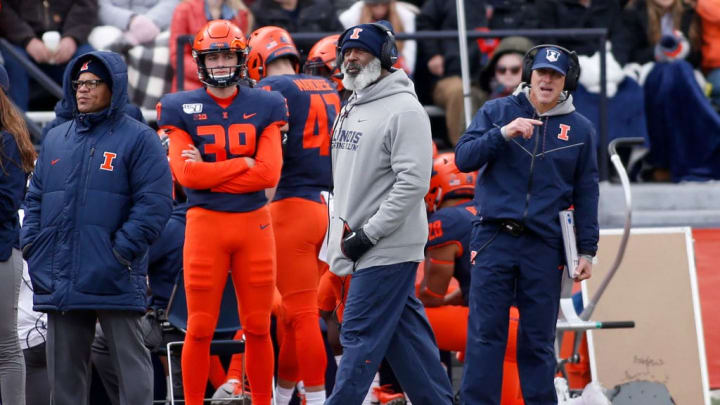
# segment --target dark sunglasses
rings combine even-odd
[[[80,80],[72,81],[72,86],[74,90],[78,90],[80,87],[85,86],[90,90],[94,90],[99,84],[104,83],[104,80],[98,79],[96,80]]]
[[[516,75],[521,72],[521,66],[514,66],[510,67],[502,66],[496,66],[495,72],[498,74],[502,75],[506,73],[509,70],[511,74]]]

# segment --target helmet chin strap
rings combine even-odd
[[[206,52],[205,51],[194,53],[198,66],[198,76],[200,80],[204,85],[214,87],[228,87],[236,85],[240,81],[247,75],[247,70],[245,65],[246,55],[244,52],[237,50],[238,60],[236,65],[222,66],[208,67],[205,58],[210,52],[218,52],[218,50]],[[228,74],[218,75],[219,70],[227,70]]]
[[[218,67],[214,68],[208,68],[208,72],[211,77],[212,78],[216,80],[225,80],[229,79],[233,76],[235,67]],[[229,73],[224,75],[219,75],[215,73],[215,70],[226,70],[224,69],[229,69]]]

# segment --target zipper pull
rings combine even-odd
[[[90,157],[93,157],[94,155],[95,147],[93,147],[95,146],[91,147],[90,152]]]

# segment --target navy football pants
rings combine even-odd
[[[370,267],[353,273],[347,297],[340,337],[343,348],[343,356],[340,362],[332,395],[328,399],[325,405],[350,405],[361,404],[383,358],[386,357],[403,388],[415,405],[451,405],[453,399],[452,390],[447,374],[441,365],[438,351],[433,332],[428,322],[422,305],[415,296],[414,285],[418,263],[407,262],[393,265]]]
[[[461,392],[463,403],[467,405],[500,405],[503,363],[506,347],[509,319],[509,309],[514,299],[519,310],[520,318],[517,346],[517,361],[524,400],[526,405],[544,405],[557,403],[554,385],[556,362],[554,350],[554,342],[560,295],[562,271],[558,268],[563,262],[563,249],[551,247],[530,232],[517,237],[501,231],[495,226],[481,225],[474,230],[471,248],[478,251],[472,271],[469,305],[470,306],[466,357]]]

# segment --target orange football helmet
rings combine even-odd
[[[266,64],[281,57],[287,57],[291,59],[294,65],[296,72],[299,72],[300,57],[296,47],[290,35],[285,29],[275,26],[264,26],[252,32],[250,36],[249,43],[250,50],[248,58],[248,72],[251,79],[258,81],[266,76]]]
[[[235,84],[246,76],[246,62],[248,50],[247,42],[241,29],[231,22],[226,20],[213,20],[208,23],[196,34],[192,49],[192,55],[198,67],[198,76],[200,81],[207,86],[216,87],[228,87]],[[237,65],[231,66],[221,67],[223,69],[235,67],[230,75],[222,76],[215,75],[211,70],[220,69],[220,67],[216,68],[208,69],[205,62],[205,56],[211,53],[222,52],[228,52],[228,51],[237,53],[238,58]]]
[[[425,201],[428,212],[435,212],[446,199],[453,198],[473,198],[475,185],[477,177],[477,172],[467,173],[462,173],[457,167],[454,161],[454,153],[441,153],[434,160],[432,174],[430,182],[430,188],[425,197]]]
[[[338,91],[345,89],[340,78],[336,76],[341,70],[336,66],[337,42],[340,36],[338,33],[324,38],[314,44],[309,53],[303,69],[305,74],[320,76],[328,78],[334,82]]]

